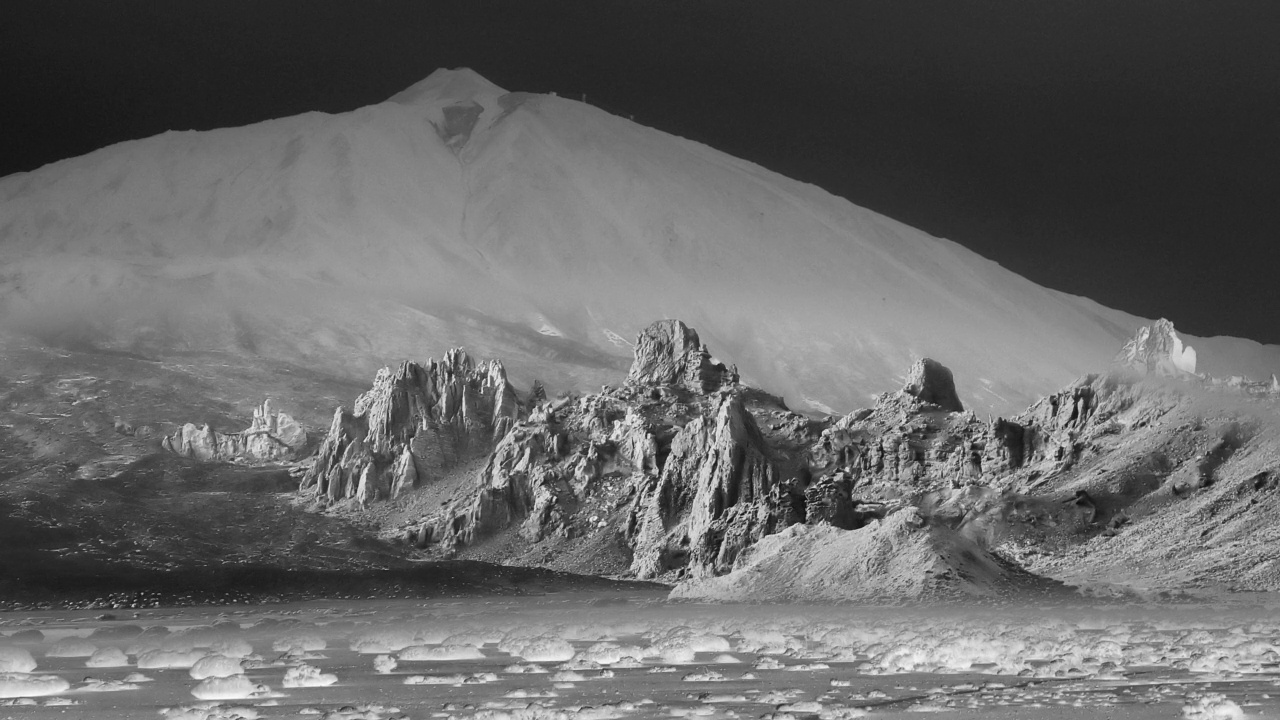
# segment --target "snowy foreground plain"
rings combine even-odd
[[[608,720],[630,718],[758,718],[790,720],[912,716],[920,711],[995,718],[1226,718],[1280,716],[1280,597],[1235,598],[1228,604],[954,608],[785,605],[706,605],[666,602],[661,595],[612,594],[429,601],[327,601],[301,604],[148,610],[114,617],[71,611],[0,614],[0,718],[329,718],[338,719],[447,718],[487,720]]]

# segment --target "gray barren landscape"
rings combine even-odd
[[[466,68],[442,69],[383,102],[336,114],[316,112],[219,130],[166,132],[0,178],[0,718],[603,720],[662,718],[837,720],[933,712],[996,718],[1244,718],[1280,713],[1280,448],[1280,347],[1227,336],[1204,337],[1034,283],[977,253],[731,155],[554,93],[510,92]]]

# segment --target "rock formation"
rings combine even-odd
[[[1150,326],[1141,327],[1116,356],[1113,363],[1146,374],[1168,377],[1196,374],[1196,351],[1189,346],[1184,346],[1172,323],[1162,317]]]
[[[929,358],[923,358],[912,365],[903,392],[918,398],[922,402],[936,406],[948,412],[962,412],[964,408],[957,393],[952,372],[940,363]]]
[[[984,482],[1027,462],[1039,449],[1053,444],[1011,420],[981,421],[961,408],[950,370],[933,360],[917,361],[903,390],[882,397],[876,406],[837,420],[808,420],[787,410],[778,399],[740,384],[733,370],[713,362],[694,331],[678,321],[664,320],[647,327],[636,340],[634,362],[623,387],[537,404],[499,440],[469,494],[423,520],[408,536],[427,539],[444,551],[464,553],[513,528],[525,546],[547,541],[584,545],[616,542],[625,549],[626,561],[614,569],[642,577],[707,577],[730,571],[741,554],[761,539],[792,525],[806,523],[854,530],[931,492]],[[360,440],[363,425],[340,413],[314,472],[319,479],[333,472],[330,457],[342,451],[359,472],[355,494],[362,499],[377,482],[366,455],[373,442]],[[377,387],[395,384],[381,375]]]
[[[268,398],[261,407],[255,408],[250,428],[236,433],[220,433],[205,425],[199,427],[189,422],[173,434],[162,439],[161,446],[167,451],[204,462],[237,462],[253,464],[294,461],[303,456],[308,448],[307,432],[290,415],[274,411]]]
[[[519,415],[519,404],[500,361],[494,360],[475,365],[463,350],[450,350],[441,361],[430,360],[424,365],[407,361],[394,370],[385,367],[377,374],[372,388],[357,399],[352,409],[338,408],[313,466],[303,479],[301,489],[333,502],[354,498],[362,504],[397,495],[433,478],[472,457],[485,455],[508,432]]]
[[[678,320],[663,320],[652,324],[640,333],[635,345],[634,360],[627,377],[627,383],[634,386],[679,386],[696,393],[712,392],[724,385],[732,385],[738,382],[737,370],[712,361],[709,351],[700,341],[696,332]]]
[[[411,488],[432,473],[443,472],[470,450],[487,462],[434,510],[393,530],[431,556],[451,556],[579,569],[589,559],[591,571],[696,583],[730,573],[729,589],[754,585],[750,568],[780,568],[810,555],[846,569],[870,593],[928,595],[1047,587],[996,551],[1030,545],[1052,553],[1094,540],[1129,537],[1130,520],[1141,515],[1152,492],[1181,498],[1217,484],[1247,432],[1203,429],[1200,419],[1160,433],[1171,442],[1206,434],[1198,455],[1186,448],[1142,455],[1129,448],[1129,437],[1146,437],[1186,410],[1190,392],[1224,397],[1203,383],[1169,383],[1124,372],[1086,376],[1012,417],[981,418],[962,409],[951,371],[930,358],[915,362],[901,391],[880,395],[874,406],[837,418],[807,418],[789,411],[778,398],[741,384],[733,370],[714,362],[692,329],[670,319],[649,326],[637,338],[634,362],[625,383],[596,393],[536,402],[521,415],[499,364],[473,368],[461,352],[451,353],[443,363],[384,370],[351,412],[339,411],[307,484],[332,501],[352,496],[364,502]],[[860,559],[906,575],[886,584],[848,569]],[[894,560],[891,546],[915,555]],[[843,559],[820,547],[847,548]]]
[[[625,384],[599,393],[538,404],[500,440],[476,480],[475,492],[422,521],[426,530],[411,535],[429,537],[441,547],[455,552],[483,544],[485,540],[512,527],[526,544],[547,540],[620,545],[625,551],[625,564],[615,568],[648,578],[676,572],[698,577],[728,570],[739,552],[764,536],[804,517],[792,504],[803,504],[802,490],[794,487],[800,464],[774,462],[775,449],[758,426],[753,411],[796,423],[802,420],[768,396],[740,385],[735,371],[715,362],[692,329],[671,320],[655,323],[641,333],[635,345],[635,360]]]
[[[727,571],[741,551],[763,537],[797,520],[781,497],[782,481],[753,418],[745,411],[741,394],[732,391],[719,395],[708,412],[689,421],[671,440],[671,450],[658,476],[647,478],[633,508],[627,531],[633,545],[634,558],[631,569],[638,577],[655,577],[686,566],[694,578]]]

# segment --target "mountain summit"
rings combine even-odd
[[[435,356],[462,344],[484,357],[500,356],[529,376],[512,378],[519,387],[538,377],[554,389],[598,387],[629,365],[629,339],[656,317],[683,317],[736,363],[744,381],[782,390],[793,407],[841,411],[867,404],[873,393],[901,383],[900,369],[925,356],[942,359],[962,381],[956,392],[966,408],[1006,413],[1108,361],[1141,319],[1036,285],[963,248],[716,150],[553,95],[507,92],[469,70],[441,70],[383,103],[336,115],[314,113],[210,132],[169,132],[0,179],[0,321],[57,342],[156,354],[177,350],[229,351],[280,359],[353,379],[408,358]],[[1204,371],[1266,377],[1280,362],[1280,349],[1234,340],[1192,338]]]

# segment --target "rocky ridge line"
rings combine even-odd
[[[785,536],[803,544],[839,532],[871,533],[839,540],[853,552],[881,553],[883,543],[911,542],[920,552],[911,566],[934,580],[899,585],[931,594],[1003,592],[999,588],[1055,589],[994,552],[1032,546],[1054,554],[1128,532],[1125,525],[1152,504],[1201,492],[1232,473],[1222,469],[1250,433],[1197,425],[1196,431],[1158,435],[1159,450],[1141,454],[1131,445],[1173,419],[1191,417],[1202,385],[1120,369],[1084,377],[1013,417],[980,417],[963,409],[951,371],[928,357],[914,363],[901,390],[879,396],[874,406],[837,418],[808,418],[789,411],[780,399],[741,384],[733,370],[713,362],[694,330],[670,319],[648,327],[637,339],[633,365],[622,386],[519,405],[504,381],[475,379],[478,397],[512,397],[501,414],[480,402],[481,417],[496,418],[475,448],[492,448],[482,469],[442,503],[385,531],[421,547],[427,557],[459,557],[578,569],[587,561],[593,572],[693,582],[775,563],[783,556],[754,553],[761,541],[799,524],[829,528],[816,534],[794,531]],[[391,474],[380,486],[408,491],[399,474],[433,447],[406,411],[377,410],[373,417],[402,418],[365,422],[382,441],[364,441],[355,420],[375,407],[397,407],[391,387],[424,385],[404,366],[397,376],[385,371],[352,413],[339,412],[309,480],[330,502],[368,502],[397,492],[368,493],[364,474]],[[318,489],[335,467],[343,479],[336,495]],[[370,463],[361,449],[376,445],[383,459]],[[985,580],[967,585],[966,574],[979,568]],[[888,562],[879,554],[847,562]],[[413,474],[423,488],[436,478]]]

